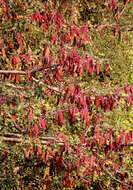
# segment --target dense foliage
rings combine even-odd
[[[132,117],[133,93],[133,76],[132,72],[133,68],[133,51],[131,48],[133,45],[133,22],[132,18],[133,4],[130,0],[119,1],[113,0],[93,0],[89,1],[85,0],[52,0],[46,1],[32,0],[0,0],[0,20],[1,24],[0,37],[0,147],[0,189],[41,189],[48,189],[52,190],[57,189],[65,190],[110,189],[108,190],[132,189],[133,185],[132,174],[133,135],[132,126],[133,121]]]

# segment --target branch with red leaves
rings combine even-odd
[[[16,133],[10,133],[4,134],[0,133],[1,139],[1,141],[6,142],[13,143],[17,143],[28,142],[28,140],[25,140],[23,137],[23,135]],[[42,145],[47,145],[52,142],[55,142],[59,144],[59,145],[63,145],[64,143],[62,141],[58,141],[55,137],[47,136],[43,136],[45,137],[39,137],[33,140],[38,140],[38,139],[40,140]],[[133,146],[133,142],[127,144],[123,144],[120,146]],[[94,154],[96,154],[95,151]]]

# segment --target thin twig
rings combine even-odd
[[[122,15],[126,8],[126,5],[129,4],[127,3],[131,1],[129,0],[127,0],[127,1],[120,13],[118,13],[117,12],[116,17],[118,16],[119,19],[121,15]]]
[[[133,187],[129,185],[130,184],[124,183],[124,182],[119,180],[114,177],[106,170],[105,171],[110,178],[123,185],[130,187]]]
[[[14,85],[9,83],[5,83],[1,81],[0,80],[0,85],[8,87],[13,88],[20,90],[31,90],[33,88],[23,87],[17,85]]]
[[[34,162],[28,163],[24,163],[23,165],[15,167],[13,171],[14,171],[14,173],[20,172],[21,170],[21,172],[25,169],[29,167],[37,167],[46,166],[46,163],[42,161],[43,162],[38,162],[32,163]]]
[[[38,80],[33,77],[34,78],[32,78],[34,82],[38,83],[39,85],[43,85],[47,87],[48,89],[61,93],[60,89],[57,87],[53,87],[55,86],[48,85]]]

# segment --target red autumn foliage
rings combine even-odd
[[[45,119],[40,119],[39,124],[40,122],[40,128],[44,129],[45,130],[47,128],[46,121]]]
[[[110,9],[115,9],[116,7],[116,0],[110,0]]]
[[[33,127],[33,133],[36,137],[39,133],[39,128],[37,124],[36,123]]]
[[[64,121],[63,117],[63,113],[60,109],[58,112],[58,124],[62,124]]]

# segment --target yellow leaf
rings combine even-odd
[[[43,190],[46,190],[46,185],[44,183]]]
[[[46,167],[44,171],[44,174],[43,179],[45,179],[48,175],[49,177],[50,168],[48,167]]]
[[[112,165],[112,161],[110,160],[109,160],[105,163],[111,165]]]
[[[0,8],[0,15],[3,14],[3,8]]]

